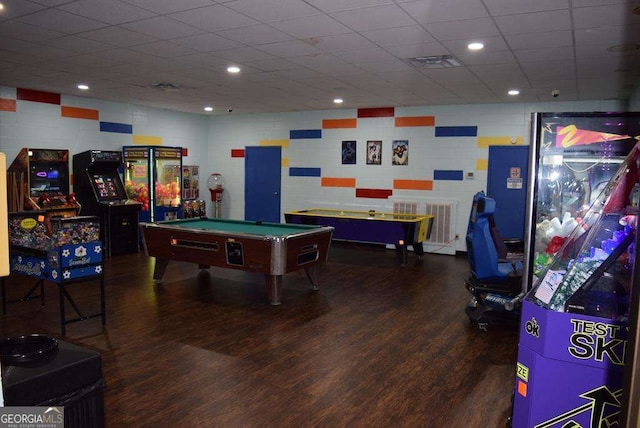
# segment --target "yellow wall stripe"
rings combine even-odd
[[[289,167],[289,158],[283,158],[285,157],[281,158],[281,166],[284,167]]]
[[[133,144],[140,145],[149,145],[153,146],[162,145],[162,137],[158,136],[157,136],[134,135],[136,134],[132,135],[132,140]]]
[[[488,159],[477,159],[476,162],[476,170],[488,170]]]
[[[486,148],[491,145],[523,145],[523,137],[512,137],[508,136],[506,137],[478,137],[477,144],[479,148]],[[515,142],[512,140],[515,139]]]
[[[288,148],[289,146],[289,139],[272,139],[268,140],[259,140],[258,144],[260,145],[258,146],[279,146],[284,148]]]

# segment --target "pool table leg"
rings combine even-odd
[[[319,275],[320,269],[318,264],[315,264],[304,268],[306,269],[305,270],[307,277],[311,283],[311,287],[314,291],[319,289]]]
[[[269,299],[272,305],[280,305],[283,285],[283,275],[275,275],[265,274],[265,278],[268,296]]]
[[[169,263],[169,259],[156,258],[154,270],[153,278],[155,282],[160,283],[166,269]]]

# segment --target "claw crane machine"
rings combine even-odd
[[[139,222],[152,222],[176,219],[183,217],[181,198],[182,180],[182,147],[146,146],[123,146],[124,170],[124,183],[126,192],[129,199],[136,200],[142,203],[142,208],[139,212]]]
[[[533,117],[527,205],[526,245],[523,278],[522,303],[512,422],[513,428],[546,427],[616,427],[624,399],[622,385],[630,330],[637,329],[637,321],[631,315],[630,295],[637,293],[638,284],[633,280],[640,268],[637,247],[639,243],[637,229],[640,198],[640,113],[535,113]]]

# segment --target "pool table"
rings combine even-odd
[[[265,274],[268,297],[272,305],[279,305],[281,301],[283,274],[304,268],[313,289],[318,290],[319,266],[327,260],[333,228],[321,226],[269,223],[211,218],[190,218],[140,224],[143,240],[143,244],[146,254],[156,258],[153,277],[155,281],[160,282],[170,260],[197,263],[202,270],[212,266],[236,269]]]
[[[285,212],[286,223],[329,226],[334,228],[333,239],[347,241],[396,245],[398,259],[402,265],[407,265],[408,245],[412,245],[416,255],[422,256],[424,252],[422,242],[429,238],[434,217],[430,215],[398,214],[379,212],[373,210],[365,211],[341,210],[316,208],[304,210]]]

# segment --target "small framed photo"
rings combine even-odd
[[[408,165],[408,159],[409,153],[408,140],[394,140],[392,143],[392,165]]]
[[[342,141],[342,164],[356,164],[356,141],[351,140],[349,141]]]
[[[367,141],[367,150],[366,163],[370,165],[381,165],[382,141],[376,140]]]

